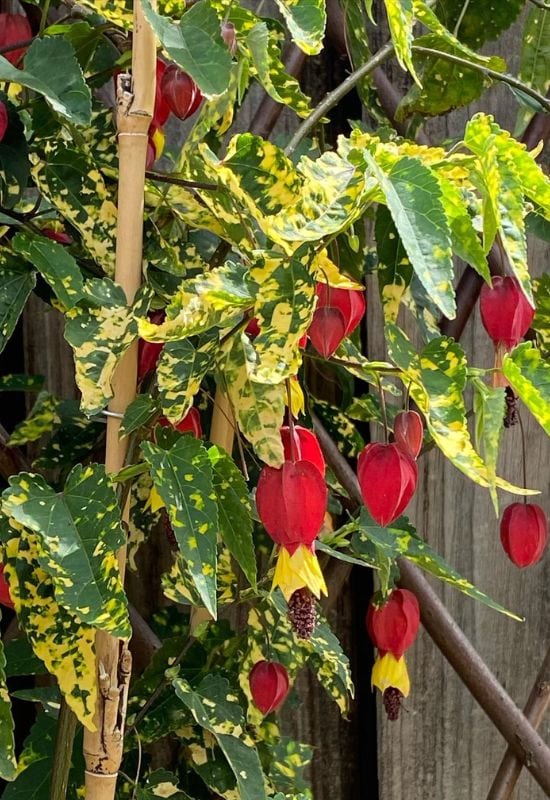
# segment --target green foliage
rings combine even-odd
[[[4,250],[0,250],[0,353],[12,335],[20,315],[35,284],[35,275],[20,258],[15,258]]]
[[[533,5],[528,14],[523,32],[519,71],[518,75],[524,84],[538,90],[543,96],[547,93],[550,83],[550,15],[547,10]],[[522,134],[533,112],[526,101],[525,105],[518,110],[518,117],[516,125],[515,135]]]
[[[275,0],[287,24],[292,38],[302,51],[309,55],[314,55],[320,52],[324,35],[326,20],[325,0]]]
[[[550,434],[550,365],[542,356],[540,351],[533,347],[531,342],[527,342],[518,346],[503,361],[503,372],[514,391],[521,399],[549,436]]]
[[[6,682],[6,672],[5,674],[6,660],[3,644],[0,641],[0,777],[5,780],[12,780],[15,776],[16,770],[15,747],[13,732],[14,725],[11,710],[11,703]]]

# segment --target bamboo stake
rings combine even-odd
[[[154,108],[156,50],[154,34],[143,16],[140,1],[136,0],[134,7],[134,26],[131,81],[127,75],[119,75],[117,91],[117,120],[119,155],[118,211],[115,280],[125,291],[128,303],[132,303],[141,281],[145,165],[149,127]],[[99,696],[94,719],[97,731],[84,731],[85,783],[87,800],[113,800],[122,756],[127,694],[131,670],[131,658],[127,644],[99,631],[96,636],[96,655]],[[121,416],[136,393],[137,341],[120,361],[113,380],[114,397],[109,407],[105,464],[107,472],[114,472],[122,468],[126,454],[127,442],[118,438]],[[122,580],[125,572],[126,547],[117,554]],[[123,511],[123,521],[127,520],[128,505]]]

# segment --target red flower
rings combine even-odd
[[[299,461],[306,461],[316,466],[320,472],[324,477],[325,471],[325,461],[318,440],[314,433],[310,430],[301,426],[293,425],[294,437],[294,448],[291,447],[291,430],[289,426],[283,426],[280,432],[284,450],[285,459],[292,462],[294,453],[294,460]]]
[[[202,94],[198,87],[189,75],[183,71],[175,64],[171,64],[165,70],[161,80],[161,90],[164,101],[175,116],[182,120],[184,120],[191,116],[198,108],[202,100]]]
[[[165,417],[161,417],[158,421],[161,426],[166,427],[172,427],[181,432],[192,432],[195,438],[201,438],[203,434],[202,433],[200,414],[197,408],[192,407],[186,415],[177,424],[173,425]]]
[[[492,280],[492,288],[484,283],[480,296],[480,309],[482,322],[488,334],[495,344],[502,344],[509,350],[516,346],[528,330],[533,319],[535,311],[525,296],[517,279],[509,276],[505,277],[495,276]]]
[[[368,609],[366,622],[369,635],[373,643],[383,656],[388,651],[399,659],[413,643],[418,631],[420,620],[420,613],[418,601],[413,593],[405,589],[394,589],[383,605],[379,606],[371,602]]]
[[[289,679],[287,671],[281,663],[263,660],[256,663],[249,674],[249,684],[252,697],[254,703],[264,715],[276,710],[284,703],[289,691]]]
[[[46,227],[41,230],[42,234],[48,238],[60,244],[65,245],[69,245],[73,243],[73,239],[70,235],[63,231],[58,231],[54,229]]]
[[[161,128],[166,122],[170,113],[170,109],[164,97],[161,87],[162,79],[168,65],[162,60],[157,57],[156,64],[156,75],[155,98],[153,116],[151,124],[152,128]]]
[[[12,609],[14,608],[14,604],[11,598],[8,584],[4,575],[4,565],[0,563],[0,605],[3,605]]]
[[[519,502],[509,505],[504,511],[500,526],[500,535],[503,548],[510,559],[515,565],[521,568],[533,565],[540,560],[546,546],[548,537],[548,525],[546,516],[542,508],[536,504]]]
[[[395,443],[401,451],[413,459],[417,458],[422,446],[423,436],[423,424],[420,415],[414,411],[405,411],[397,414],[394,421],[394,433]]]
[[[165,343],[148,342],[140,338],[138,342],[138,372],[137,379],[139,383],[149,372],[155,369],[162,350]],[[152,323],[157,324],[161,324],[165,318],[165,310],[158,310],[149,313],[149,318]]]
[[[417,464],[395,444],[371,443],[364,448],[358,459],[358,478],[364,502],[375,521],[381,526],[386,526],[399,517],[406,507],[415,492],[417,480]]]
[[[2,48],[25,41],[32,39],[32,32],[27,16],[20,14],[0,13],[0,48]],[[27,47],[24,47],[6,52],[2,56],[15,66],[26,51]]]
[[[327,490],[324,479],[318,468],[308,461],[303,460],[295,462],[285,461],[282,467],[278,469],[266,466],[261,470],[256,493],[256,504],[259,517],[267,532],[276,543],[285,547],[288,551],[292,555],[300,545],[311,546],[322,527],[327,503]]]
[[[337,288],[318,282],[316,289],[318,303],[308,333],[311,341],[316,350],[326,358],[330,357],[337,349],[344,338],[353,332],[359,323],[366,309],[366,301],[362,291]]]

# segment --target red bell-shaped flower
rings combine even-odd
[[[173,425],[168,420],[166,417],[160,417],[158,421],[161,426],[166,427],[173,427],[177,430],[183,433],[187,432],[191,432],[195,438],[202,438],[202,430],[200,414],[197,408],[192,407],[184,417],[177,424]]]
[[[196,110],[202,100],[202,94],[192,78],[175,64],[171,64],[165,70],[161,80],[161,91],[165,102],[174,115],[180,119],[184,120],[191,116]]]
[[[156,63],[156,77],[155,98],[153,115],[151,125],[154,128],[162,128],[169,116],[170,112],[170,108],[165,99],[161,87],[162,79],[168,66],[162,59],[157,58]]]
[[[492,288],[484,283],[480,296],[480,309],[482,322],[488,334],[496,345],[503,344],[508,351],[516,346],[530,327],[535,311],[526,298],[517,279],[510,276],[503,277],[495,276],[492,280]]]
[[[0,13],[0,48],[2,48],[25,41],[32,39],[33,34],[28,20],[26,16],[21,14]],[[3,55],[11,64],[16,65],[27,50],[27,46],[13,50],[7,51]]]
[[[4,575],[4,565],[0,563],[0,604],[13,609],[14,605],[11,598],[8,584]]]
[[[325,461],[318,440],[314,433],[310,430],[301,426],[295,425],[292,429],[294,433],[292,448],[292,436],[290,426],[283,426],[280,431],[284,450],[285,459],[288,461],[306,461],[316,466],[324,477],[325,471]]]
[[[364,502],[375,521],[381,526],[386,526],[396,519],[404,510],[415,492],[417,480],[417,467],[413,459],[401,451],[396,444],[371,443],[364,448],[358,459],[358,478]]]
[[[337,349],[343,339],[357,327],[366,309],[365,297],[363,291],[335,288],[323,283],[317,283],[316,290],[318,303],[308,332],[312,343],[316,350],[326,358],[330,357]]]
[[[371,602],[368,608],[366,623],[369,636],[382,655],[386,652],[390,652],[399,659],[414,642],[417,634],[420,622],[420,611],[418,601],[413,593],[405,589],[394,589],[383,605],[379,606]]]
[[[6,105],[0,100],[0,142],[2,141],[7,130],[9,121],[8,117],[8,113]]]
[[[423,436],[423,424],[420,415],[415,411],[410,410],[398,413],[395,418],[394,423],[394,434],[395,442],[399,449],[411,458],[416,459],[422,446]]]
[[[249,674],[249,684],[253,702],[264,715],[276,711],[284,702],[289,692],[289,680],[287,670],[281,663],[263,660],[256,663]]]
[[[316,293],[319,299],[319,307],[334,307],[338,309],[344,317],[346,324],[346,336],[353,332],[364,315],[366,308],[365,296],[363,291],[332,287],[324,283],[317,283],[316,289]]]
[[[149,372],[155,369],[162,350],[165,344],[161,343],[149,342],[139,338],[138,345],[138,372],[137,379],[139,383]],[[163,309],[150,312],[148,316],[151,322],[155,324],[161,324],[165,318],[165,312]]]
[[[500,526],[500,535],[503,548],[510,559],[515,565],[521,568],[533,565],[540,560],[546,546],[548,537],[548,524],[546,516],[542,508],[536,504],[519,502],[509,505],[504,511]]]
[[[259,517],[267,532],[276,543],[285,547],[292,555],[300,544],[311,546],[322,527],[327,503],[327,488],[323,477],[318,468],[308,461],[303,460],[298,462],[285,461],[282,467],[277,469],[267,466],[262,469],[256,490],[256,504]]]

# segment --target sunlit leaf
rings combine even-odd
[[[503,372],[514,391],[525,404],[542,427],[550,436],[550,365],[547,360],[543,359],[541,352],[533,346],[531,342],[522,343],[504,358],[503,365]]]

